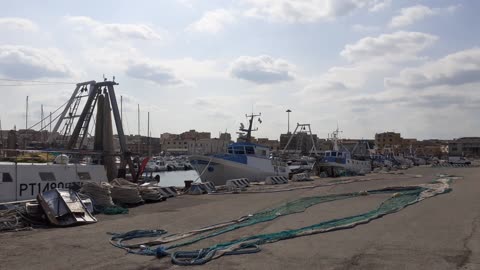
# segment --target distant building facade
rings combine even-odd
[[[150,153],[153,155],[159,155],[162,150],[160,140],[160,138],[151,137],[135,135],[125,135],[127,147],[134,155],[139,155],[144,156]],[[115,145],[116,150],[119,150],[119,143],[117,147],[116,142]],[[118,135],[115,135],[116,139],[114,141],[118,142]]]
[[[190,130],[180,134],[175,134],[165,133],[161,135],[160,142],[162,146],[162,151],[166,153],[175,154],[181,154],[188,155],[199,154],[201,155],[206,154],[225,153],[228,145],[231,143],[231,135],[228,133],[221,133],[218,138],[211,138],[211,132],[198,132],[194,130]]]
[[[455,139],[449,142],[448,147],[448,152],[450,156],[457,156],[476,157],[480,157],[480,137],[465,137],[461,138]]]
[[[400,133],[390,132],[382,132],[384,133],[379,133],[375,134],[375,145],[377,150],[381,152],[385,150],[393,150],[398,149],[402,146],[403,142],[403,140]]]
[[[211,137],[211,133],[209,132],[198,132],[194,130],[190,130],[186,132],[184,132],[179,135],[181,139],[186,140],[195,140],[206,139],[210,139]]]
[[[270,151],[277,152],[280,150],[280,144],[279,140],[271,140],[267,138],[258,138],[256,141],[257,144],[266,146],[270,148]]]

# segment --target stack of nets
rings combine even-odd
[[[128,181],[124,179],[117,178],[111,181],[111,191],[112,199],[116,202],[120,204],[125,204],[132,205],[136,204],[145,203],[141,196],[137,185]]]
[[[112,198],[110,187],[112,186],[107,183],[101,183],[101,184],[94,182],[87,182],[82,185],[80,192],[81,193],[88,196],[92,201],[96,209],[101,209],[114,206]]]
[[[162,201],[167,199],[161,195],[159,187],[151,186],[140,186],[139,188],[140,194],[144,201]]]

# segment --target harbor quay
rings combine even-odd
[[[413,186],[427,184],[446,175],[451,176],[450,191],[408,206],[400,210],[352,227],[277,241],[260,245],[260,251],[255,253],[223,256],[211,260],[202,265],[193,267],[197,269],[480,269],[480,233],[477,227],[480,221],[480,206],[478,202],[478,192],[480,185],[478,181],[479,167],[460,168],[420,166],[394,173],[372,173],[361,176],[333,178],[317,178],[308,182],[291,182],[280,187],[253,186],[242,192],[196,195],[181,195],[161,203],[146,204],[129,209],[129,213],[124,215],[96,215],[98,223],[62,228],[38,228],[26,231],[0,233],[0,253],[1,269],[178,269],[182,266],[173,265],[170,258],[132,254],[111,245],[109,233],[120,233],[135,230],[165,230],[173,234],[182,233],[232,220],[303,198],[378,190],[386,187]],[[279,217],[273,220],[248,226],[175,249],[185,251],[197,250],[251,235],[267,234],[304,227],[321,222],[353,216],[371,211],[396,194],[371,194],[314,205],[304,211]],[[137,243],[145,239],[133,239],[127,243]]]

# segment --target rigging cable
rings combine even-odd
[[[50,117],[50,115],[48,115],[42,119],[38,122],[32,126],[27,129],[32,129],[38,125],[42,122]],[[54,114],[59,110],[65,106],[68,102],[68,101],[66,102],[59,107],[54,111],[51,113]],[[59,117],[56,117],[56,118],[47,124],[44,128],[40,129],[40,131],[44,129],[45,129],[46,126],[47,126],[56,120]]]

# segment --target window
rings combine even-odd
[[[77,174],[80,180],[91,180],[91,176],[90,176],[89,172],[78,172]]]
[[[13,182],[13,180],[10,174],[11,173],[2,173],[3,182]]]
[[[252,146],[249,146],[245,147],[245,150],[246,154],[255,154],[255,151],[253,147]]]
[[[39,172],[40,179],[43,181],[56,181],[55,175],[51,172]]]
[[[233,154],[233,148],[228,148],[228,153]]]
[[[331,156],[334,157],[336,157],[337,153],[335,152],[331,152]]]
[[[237,154],[245,154],[245,150],[243,146],[236,146],[238,147],[234,147],[234,153]]]

